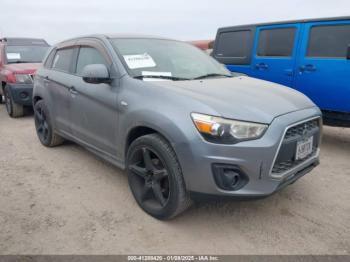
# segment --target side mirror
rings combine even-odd
[[[107,68],[104,64],[91,64],[84,67],[82,73],[82,77],[85,82],[93,84],[108,83],[112,82],[111,81],[111,80],[108,69]]]
[[[347,50],[347,56],[346,56],[349,61],[350,59],[350,45],[349,43]]]

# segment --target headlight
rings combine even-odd
[[[241,141],[257,139],[261,137],[267,129],[268,125],[256,123],[225,119],[223,118],[201,114],[196,113],[192,113],[191,116],[197,129],[203,136],[207,140],[211,142],[222,143],[236,143]]]
[[[33,83],[33,79],[32,79],[31,75],[27,74],[15,74],[16,82],[16,83],[23,84],[31,84]]]

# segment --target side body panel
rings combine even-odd
[[[312,29],[322,26],[330,26],[334,27],[340,25],[350,25],[350,20],[342,20],[344,21],[322,22],[311,22],[304,25],[303,35],[302,38],[303,40],[300,47],[294,83],[294,88],[308,96],[311,100],[323,110],[346,112],[350,113],[350,60],[346,59],[346,57],[311,57],[307,55],[310,39],[310,33]],[[322,35],[318,41],[327,41],[331,42],[337,40],[331,38],[330,35]],[[346,47],[344,45],[344,53]],[[348,34],[350,35],[350,30]]]

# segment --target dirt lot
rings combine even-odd
[[[174,220],[167,222],[160,222],[146,215],[136,204],[129,190],[126,177],[123,172],[104,162],[82,148],[74,144],[68,144],[52,149],[41,146],[35,134],[32,115],[19,119],[9,119],[2,104],[0,114],[0,254],[124,254],[128,253],[159,254],[199,253],[214,254],[350,254],[350,129],[325,127],[321,158],[321,165],[301,180],[269,198],[257,201],[237,201],[196,204],[191,210]]]

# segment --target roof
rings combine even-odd
[[[301,23],[310,22],[329,21],[348,20],[350,20],[350,16],[340,16],[338,17],[318,18],[308,18],[296,20],[275,21],[270,22],[266,22],[250,24],[243,24],[232,26],[218,28],[221,29],[226,29],[244,26],[259,26],[274,25],[292,23]]]
[[[8,45],[42,45],[49,46],[47,42],[43,39],[38,38],[34,38],[16,37],[5,37],[0,39],[0,42],[5,43]]]
[[[98,39],[105,38],[109,39],[118,38],[137,38],[156,39],[173,40],[173,39],[157,36],[148,35],[138,34],[125,34],[121,33],[119,34],[114,33],[110,34],[99,34],[83,35],[61,41],[60,43],[77,40],[84,38],[100,38]]]

